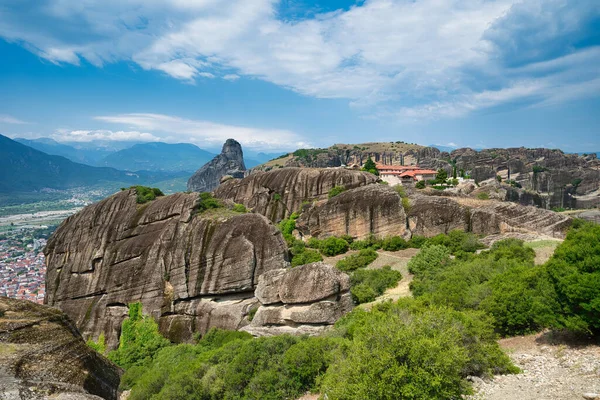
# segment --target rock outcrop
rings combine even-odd
[[[446,233],[456,229],[483,235],[487,235],[510,232],[534,233],[559,238],[563,238],[572,221],[570,217],[546,210],[530,206],[523,206],[513,203],[490,200],[485,200],[476,201],[471,199],[416,195],[411,200],[411,208],[408,214],[408,224],[412,234],[430,237],[440,233]]]
[[[401,203],[401,199],[396,191],[388,186],[376,184],[369,185],[346,191],[328,200],[317,203],[312,207],[306,209],[296,222],[297,229],[304,235],[320,237],[349,235],[362,240],[372,234],[379,236],[389,236],[394,235],[411,236],[407,231],[405,211]]]
[[[118,388],[122,370],[111,362],[87,346],[69,318],[61,311],[27,301],[11,299],[0,297],[0,400],[33,400],[50,398],[80,400],[104,399],[111,400],[118,398]]]
[[[187,185],[188,191],[201,192],[210,192],[219,186],[222,178],[226,176],[230,176],[236,178],[242,178],[246,170],[243,158],[243,152],[240,143],[232,139],[228,139],[223,146],[221,153],[208,163],[203,166],[194,173],[189,179]]]
[[[59,308],[68,314],[85,337],[96,340],[100,333],[104,332],[108,348],[117,347],[121,324],[127,313],[127,304],[140,301],[145,312],[157,319],[163,333],[175,342],[190,339],[193,332],[204,332],[212,326],[235,329],[249,323],[247,315],[253,303],[254,291],[260,275],[270,270],[285,268],[289,265],[287,248],[279,230],[260,214],[240,214],[224,208],[199,213],[199,193],[168,195],[142,205],[136,204],[136,191],[128,189],[88,207],[64,221],[48,242],[45,252],[47,267],[45,303]]]
[[[348,275],[329,265],[320,262],[289,269],[272,270],[261,276],[255,293],[259,302],[259,306],[250,324],[241,329],[258,336],[270,335],[283,333],[302,334],[317,334],[334,324],[338,319],[353,308],[353,302],[349,292],[350,286],[350,280]]]
[[[336,186],[342,186],[347,190],[377,182],[377,177],[367,172],[355,171],[338,168],[334,169],[294,168],[284,168],[266,172],[258,172],[240,180],[233,179],[223,183],[215,192],[215,197],[240,203],[275,222],[288,217],[294,212],[298,212],[304,204],[327,199],[329,191]]]
[[[504,190],[505,197],[501,200],[515,202],[525,205],[535,205],[547,209],[556,207],[573,208],[592,208],[600,205],[600,161],[594,153],[585,155],[567,154],[558,149],[528,148],[487,149],[478,151],[468,148],[457,149],[449,153],[430,147],[425,147],[398,142],[394,143],[368,143],[353,145],[339,144],[326,149],[307,149],[294,152],[289,155],[269,162],[256,168],[262,170],[285,167],[320,168],[356,165],[361,166],[369,157],[379,163],[390,165],[418,165],[424,168],[437,170],[443,168],[452,176],[454,164],[458,175],[462,172],[469,175],[479,183],[489,179],[495,179],[498,174],[505,180],[513,181],[516,188]]]

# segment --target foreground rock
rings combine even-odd
[[[204,332],[211,327],[237,329],[249,323],[247,315],[255,301],[254,292],[260,275],[271,270],[283,268],[289,265],[287,247],[279,231],[263,216],[256,214],[239,214],[223,208],[198,214],[199,195],[195,193],[166,196],[142,205],[136,204],[136,192],[128,189],[88,207],[64,221],[48,242],[45,252],[47,267],[45,303],[59,308],[68,314],[85,337],[96,340],[101,333],[105,334],[107,346],[113,348],[117,347],[121,324],[127,313],[127,304],[138,301],[142,303],[144,312],[158,320],[162,333],[175,342],[190,340],[194,332]]]
[[[283,333],[302,334],[316,334],[325,330],[353,308],[352,298],[349,292],[350,286],[350,280],[348,275],[329,265],[320,262],[289,269],[272,270],[261,276],[255,293],[259,302],[259,306],[250,325],[241,329],[258,336],[270,335]]]
[[[374,175],[366,172],[348,170],[344,169],[285,168],[266,172],[257,172],[241,180],[231,180],[222,184],[214,193],[217,198],[226,199],[243,204],[255,212],[263,215],[275,222],[288,217],[294,212],[298,212],[304,204],[327,199],[329,191],[336,186],[342,186],[347,190],[375,183],[378,179]]]
[[[117,399],[121,369],[88,347],[68,317],[58,310],[30,302],[0,297],[0,400],[41,399],[53,398],[78,400],[91,399]]]
[[[243,152],[240,143],[232,139],[228,139],[223,146],[221,153],[208,163],[203,166],[190,177],[187,184],[188,191],[203,192],[209,192],[214,190],[220,183],[222,178],[226,176],[237,178],[242,178],[246,169],[243,158]]]

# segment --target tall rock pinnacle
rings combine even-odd
[[[208,163],[203,166],[194,173],[188,181],[187,186],[188,191],[201,192],[209,192],[215,189],[219,184],[223,176],[230,175],[236,178],[242,178],[246,169],[244,164],[242,147],[240,143],[233,139],[228,139],[223,146],[221,153]]]

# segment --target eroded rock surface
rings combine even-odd
[[[400,195],[390,186],[376,184],[361,187],[344,192],[326,201],[318,203],[306,210],[297,221],[296,226],[303,234],[318,237],[349,235],[362,240],[372,234],[379,236],[388,236],[395,235],[404,236],[411,235],[407,232],[405,211],[402,205]]]
[[[142,301],[144,313],[150,314],[158,320],[163,333],[175,341],[191,339],[191,332],[203,332],[213,326],[235,329],[248,322],[246,316],[250,307],[259,276],[266,271],[283,268],[289,265],[286,245],[279,231],[264,217],[258,214],[239,214],[226,209],[219,209],[196,215],[199,195],[182,193],[160,198],[144,205],[137,205],[135,190],[121,192],[86,208],[63,222],[51,238],[45,250],[47,269],[45,302],[66,312],[73,320],[84,336],[96,339],[103,331],[109,348],[117,347],[121,324],[127,313],[127,304]]]
[[[246,169],[243,158],[243,152],[240,143],[232,139],[228,139],[223,146],[221,153],[209,162],[196,171],[188,181],[187,185],[188,191],[203,192],[209,192],[214,190],[220,183],[223,177],[227,177],[242,178]]]
[[[290,168],[284,168],[266,172],[257,172],[241,180],[230,180],[219,186],[215,192],[215,197],[229,200],[243,204],[257,213],[264,215],[272,221],[277,222],[300,210],[303,204],[327,199],[329,191],[336,186],[342,186],[348,190],[374,183],[378,180],[372,173],[342,169]]]
[[[269,271],[261,276],[256,291],[256,295],[259,300],[259,306],[250,324],[241,329],[258,336],[286,333],[299,334],[316,334],[322,332],[332,325],[343,315],[353,308],[352,298],[349,292],[350,286],[350,280],[348,275],[325,263],[319,262],[290,269]]]
[[[27,301],[0,297],[0,400],[11,400],[59,398],[76,400],[99,399],[117,399],[119,382],[122,370],[111,362],[87,346],[69,318],[61,311]]]

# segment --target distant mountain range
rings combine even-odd
[[[213,152],[202,149],[192,144],[184,143],[174,144],[159,142],[116,142],[96,141],[80,143],[71,142],[61,143],[49,138],[27,139],[15,137],[15,141],[48,154],[62,156],[74,162],[95,166],[110,167],[122,170],[133,171],[183,171],[193,173],[214,157],[218,151]],[[246,151],[245,164],[249,168],[259,165],[279,156],[284,153],[269,153],[250,151]]]
[[[151,172],[145,171],[136,173],[128,172],[106,167],[96,167],[74,162],[62,156],[50,155],[4,136],[0,134],[0,193],[27,192],[38,191],[44,189],[54,189],[58,190],[102,184],[114,186],[120,184],[126,185],[149,184],[153,182],[165,181],[174,178],[181,177],[184,173]]]
[[[112,153],[108,155],[98,162],[97,165],[111,167],[123,170],[134,171],[146,170],[149,171],[186,171],[192,173],[214,158],[215,154],[209,152],[201,149],[193,144],[170,144],[159,142],[151,142],[149,143],[137,144],[129,148]]]
[[[72,161],[95,166],[98,161],[112,153],[115,150],[93,147],[95,148],[76,147],[72,145],[56,142],[55,140],[48,138],[30,139],[18,138],[13,139],[20,143],[48,154],[61,156],[67,158]]]

